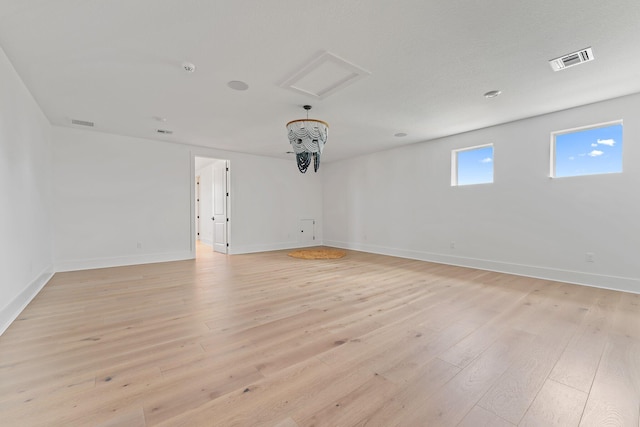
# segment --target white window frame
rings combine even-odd
[[[492,182],[458,185],[458,153],[462,152],[475,150],[488,147],[492,148],[493,155],[493,159],[495,159],[495,148],[493,143],[488,143],[486,144],[478,145],[469,147],[461,148],[452,150],[451,161],[451,186],[453,187],[474,185],[491,184],[495,181],[495,166],[492,164],[494,174],[494,178]],[[495,163],[495,160],[492,161]]]
[[[603,175],[601,174],[574,175],[563,177],[556,177],[556,137],[559,135],[569,134],[591,129],[595,129],[619,124],[624,127],[622,119],[606,122],[567,129],[551,132],[550,137],[550,167],[549,178],[568,178],[584,176]],[[622,141],[623,145],[624,141]]]

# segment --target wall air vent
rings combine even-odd
[[[94,127],[94,123],[92,122],[74,119],[72,119],[71,122],[72,124],[77,125],[89,127]]]
[[[162,134],[169,135],[173,134],[173,131],[164,129],[157,129],[157,133]]]
[[[579,51],[571,53],[555,59],[549,61],[551,66],[554,71],[558,71],[577,65],[594,60],[592,49],[593,48],[589,47]]]

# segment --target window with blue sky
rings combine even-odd
[[[480,146],[457,150],[452,151],[452,186],[459,186],[489,183],[493,183],[494,168],[493,167],[493,144]]]
[[[615,173],[622,173],[622,121],[569,131],[554,132],[552,140],[552,164],[551,177],[563,177]]]

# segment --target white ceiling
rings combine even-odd
[[[323,0],[0,0],[0,44],[53,125],[71,126],[71,118],[95,122],[95,130],[285,158],[289,147],[284,125],[289,121],[304,116],[303,104],[314,105],[310,116],[329,122],[331,129],[322,161],[336,160],[524,118],[640,91],[640,1],[636,0],[447,0]],[[371,74],[321,99],[279,86],[325,50]],[[553,73],[548,60],[591,45],[596,61]],[[232,79],[246,82],[250,88],[242,93],[226,86]],[[197,66],[195,73],[185,73],[181,64],[187,60]],[[484,92],[501,89],[501,97],[485,100]],[[156,134],[157,127],[175,131],[170,137]],[[327,66],[325,76],[341,72]],[[403,138],[393,137],[398,131],[409,134]],[[168,119],[163,123],[153,119],[154,115]]]

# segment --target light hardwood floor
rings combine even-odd
[[[215,254],[200,246],[198,260],[57,274],[0,339],[0,425],[5,426],[309,426],[593,426],[614,425],[638,427],[640,402],[640,295],[612,291],[350,251],[344,259],[313,261],[288,258],[285,251],[231,256]]]

